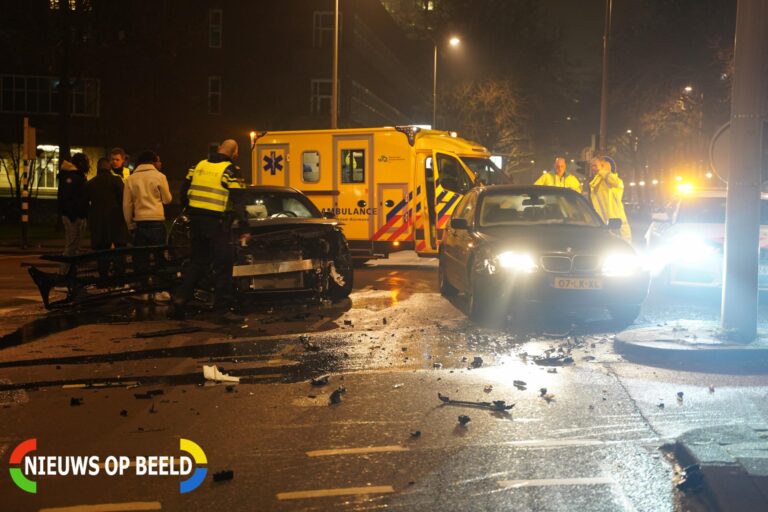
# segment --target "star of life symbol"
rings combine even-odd
[[[283,157],[282,155],[277,155],[275,151],[271,151],[269,156],[264,156],[264,160],[265,164],[263,169],[268,172],[273,176],[275,176],[277,171],[282,171],[283,167],[282,163]]]

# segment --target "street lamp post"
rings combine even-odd
[[[435,129],[436,127],[437,95],[437,73],[438,51],[438,45],[435,41],[434,48],[433,73],[433,89],[432,93],[433,99],[432,128]],[[451,37],[449,41],[449,46],[455,47],[460,44],[460,39],[457,37]]]
[[[333,47],[332,78],[331,116],[331,129],[337,129],[338,102],[338,72],[339,50],[339,0],[335,0],[334,24]]]

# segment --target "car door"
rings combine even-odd
[[[446,274],[451,282],[465,290],[466,282],[466,270],[472,239],[471,230],[474,214],[477,194],[474,192],[469,192],[459,203],[454,212],[453,217],[466,220],[471,229],[456,229],[450,226],[450,221],[445,229],[445,245],[444,250],[446,266]]]

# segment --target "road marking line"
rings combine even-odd
[[[581,478],[559,479],[544,479],[522,480],[501,480],[496,483],[501,487],[510,488],[535,487],[558,486],[589,485],[604,485],[613,483],[612,479],[605,477],[596,477],[592,478]]]
[[[276,495],[278,500],[290,500],[312,498],[354,495],[395,493],[393,486],[370,486],[368,487],[360,487],[344,488],[326,489],[290,492],[279,493]]]
[[[310,457],[315,457],[339,455],[354,455],[375,453],[398,452],[409,451],[409,448],[398,445],[391,445],[387,446],[380,446],[356,448],[347,448],[309,451],[305,453]]]
[[[127,502],[125,503],[113,503],[86,505],[78,505],[65,507],[49,508],[40,509],[40,512],[116,512],[139,511],[149,511],[162,509],[160,502]]]

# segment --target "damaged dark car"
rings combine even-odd
[[[233,276],[237,296],[242,299],[252,295],[279,292],[307,292],[322,298],[337,300],[345,298],[350,294],[353,284],[353,264],[347,241],[336,219],[324,217],[318,208],[300,191],[287,187],[252,186],[242,190],[231,190],[230,197],[233,204],[233,217],[232,242],[235,253]],[[189,218],[183,213],[175,219],[169,232],[168,243],[176,260],[187,260],[189,256]],[[211,280],[198,285],[202,292],[214,288]]]
[[[233,224],[231,241],[234,254],[233,274],[236,298],[241,303],[256,295],[282,293],[288,296],[338,301],[347,297],[353,288],[353,264],[347,241],[336,218],[327,217],[300,191],[286,187],[255,186],[231,191],[232,210],[227,217]],[[164,290],[172,291],[178,286],[185,266],[190,260],[190,232],[189,217],[183,212],[173,220],[166,246],[136,247],[92,252],[70,257],[54,255],[41,257],[53,268],[69,267],[66,272],[45,270],[45,266],[31,266],[29,271],[40,291],[45,306],[50,309],[65,307],[121,296]],[[197,285],[196,296],[203,304],[211,301],[215,278],[210,274]]]

